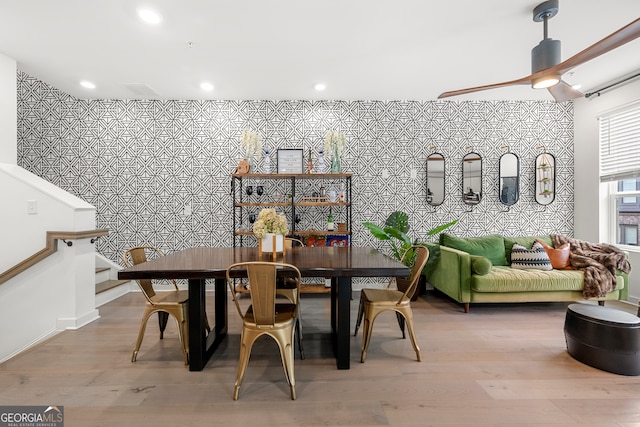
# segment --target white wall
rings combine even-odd
[[[95,208],[89,204],[31,173],[17,166],[17,83],[16,62],[0,54],[0,197],[2,201],[0,212],[0,234],[2,241],[0,248],[0,274],[46,247],[46,231],[81,231],[95,229]],[[71,248],[60,242],[57,252],[32,267],[0,285],[0,363],[36,343],[64,329],[75,329],[99,317],[95,306],[95,257],[94,246],[88,239],[74,240]],[[27,200],[34,200],[37,204],[37,213],[27,213]]]
[[[584,240],[595,242],[602,242],[608,239],[608,214],[606,196],[600,192],[599,173],[599,137],[597,117],[604,112],[640,99],[640,79],[634,82],[623,85],[601,95],[577,100],[574,105],[574,132],[575,174],[574,183],[575,187],[574,212],[575,237]],[[640,251],[629,254],[633,269],[630,276],[629,301],[637,302],[640,298]]]
[[[1,96],[0,103],[0,163],[16,164],[17,160],[17,130],[16,126],[17,120],[17,108],[16,61],[0,54],[0,92]]]

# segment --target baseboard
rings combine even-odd
[[[5,357],[0,360],[0,364],[14,357],[36,345],[55,336],[61,332],[62,330],[52,329],[24,346],[16,350],[12,353]]]
[[[61,331],[64,330],[75,330],[80,328],[85,325],[94,321],[100,318],[99,311],[96,309],[80,317],[76,318],[58,318],[56,321],[56,328]]]

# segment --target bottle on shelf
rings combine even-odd
[[[270,152],[267,148],[265,151],[264,168],[264,172],[265,174],[269,174],[271,173],[270,156]]]
[[[309,149],[309,153],[307,163],[307,173],[309,174],[313,173],[313,161],[311,155],[311,149]]]
[[[331,212],[330,212],[328,217],[327,230],[330,231],[334,231],[335,227],[335,225],[333,221],[333,216]]]
[[[326,172],[325,169],[324,155],[323,150],[319,150],[318,154],[317,167],[317,171],[319,174],[323,174]]]

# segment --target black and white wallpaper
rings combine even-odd
[[[573,235],[573,103],[530,101],[307,101],[79,100],[39,80],[18,71],[18,164],[97,207],[97,227],[110,229],[109,236],[98,241],[96,250],[117,263],[124,248],[147,243],[169,252],[193,246],[232,246],[230,176],[240,159],[239,142],[243,129],[258,131],[266,149],[299,148],[315,153],[324,146],[324,136],[330,129],[345,132],[348,146],[342,160],[343,172],[353,173],[353,245],[387,248],[360,225],[364,221],[382,223],[389,213],[397,209],[410,213],[411,237],[424,237],[427,230],[454,219],[461,220],[450,232],[463,237],[495,233],[521,235],[557,232]],[[557,158],[557,194],[554,202],[545,208],[534,201],[534,159],[541,152],[538,146],[543,146]],[[498,200],[498,164],[506,144],[520,158],[521,188],[519,201],[508,209]],[[462,200],[462,157],[472,150],[483,157],[483,200],[471,210]],[[434,151],[444,154],[446,163],[446,196],[443,204],[433,208],[426,203],[426,157]],[[304,221],[316,221],[312,214]],[[316,215],[320,223],[327,218]],[[385,168],[390,175],[383,179]]]

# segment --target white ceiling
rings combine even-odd
[[[242,99],[421,100],[434,100],[441,92],[516,79],[530,74],[530,50],[542,39],[543,25],[532,20],[532,9],[543,0],[323,0],[20,0],[0,0],[0,53],[16,60],[19,69],[79,98],[118,99]],[[563,61],[640,16],[640,0],[560,0],[560,11],[549,23],[549,37],[561,40]],[[581,83],[585,92],[640,69],[640,38],[579,67],[563,78],[570,84]],[[553,99],[546,91],[522,86],[487,91],[450,99]],[[164,23],[152,27],[137,19],[136,9],[145,3],[163,14]],[[154,97],[137,95],[128,85],[148,85],[160,95]],[[203,92],[198,86],[204,79],[216,85],[213,92]],[[90,92],[79,85],[81,79],[93,81],[98,87]],[[316,82],[325,82],[328,89],[320,93],[313,89]]]

